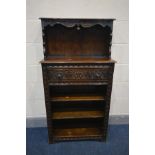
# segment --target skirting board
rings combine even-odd
[[[27,128],[42,127],[47,127],[46,118],[47,117],[27,117],[26,120],[26,126]],[[129,124],[129,115],[111,115],[109,118],[109,124]]]

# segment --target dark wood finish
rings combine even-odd
[[[49,58],[49,59],[54,57],[59,58],[105,58],[109,58],[111,54],[110,47],[111,49],[111,41],[112,37],[111,32],[112,34],[113,19],[104,20],[86,19],[50,19],[42,18],[43,39],[44,53],[45,58]]]
[[[87,64],[95,64],[93,65],[98,64],[102,64],[100,63],[106,64],[107,62],[107,64],[111,63],[115,63],[116,61],[111,59],[95,58],[65,58],[67,59],[63,58],[46,58],[46,60],[42,60],[41,63],[44,64],[51,64],[51,62],[57,64],[74,64],[78,63],[79,64],[84,64],[82,63]]]
[[[91,110],[87,111],[89,110],[85,111],[81,111],[82,110],[78,111],[69,111],[53,112],[52,118],[55,119],[73,119],[88,118],[99,118],[104,116],[103,111],[94,111],[96,110],[90,111]]]
[[[78,65],[74,65],[72,66],[49,66],[47,67],[48,73],[48,77],[51,83],[64,82],[83,82],[103,81],[107,81],[109,77],[109,69],[112,67],[108,65],[102,65],[98,66],[90,65],[89,66],[83,65],[82,66]]]
[[[41,62],[42,66],[46,109],[49,140],[49,144],[56,141],[79,140],[106,140],[108,126],[108,122],[113,75],[115,61],[111,59],[111,45],[112,33],[113,19],[59,19],[41,18],[43,36],[44,58]]]
[[[68,129],[64,128],[66,129],[55,129],[54,132],[54,139],[58,139],[56,140],[61,139],[59,140],[63,139],[67,140],[67,138],[74,137],[75,139],[77,138],[81,138],[82,140],[83,136],[85,138],[94,138],[98,136],[99,137],[103,136],[102,135],[102,129],[98,128],[66,128]]]
[[[95,25],[91,27],[85,28],[80,25],[81,26],[76,26],[69,28],[64,26],[60,24],[55,24],[52,28],[49,24],[44,30],[45,36],[46,34],[46,39],[47,41],[45,46],[48,53],[49,57],[56,57],[69,58],[80,57],[78,58],[85,57],[104,57],[108,56],[111,39],[111,28],[107,26],[103,27],[99,25]]]
[[[55,102],[58,101],[58,102],[62,101],[66,102],[77,101],[101,101],[105,100],[104,96],[95,95],[91,96],[90,95],[88,96],[84,95],[86,96],[76,95],[77,96],[73,95],[75,96],[71,95],[73,96],[57,96],[51,97],[51,101]]]

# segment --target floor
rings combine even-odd
[[[27,155],[128,155],[129,153],[129,130],[128,125],[110,125],[109,128],[108,138],[106,144],[105,142],[89,141],[68,142],[64,142],[52,144],[48,144],[47,137],[47,128],[27,128],[27,132],[26,136],[27,142],[26,146],[27,148]]]

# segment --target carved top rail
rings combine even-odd
[[[69,19],[65,18],[67,19],[51,18],[40,18],[42,22],[42,26],[43,30],[46,26],[53,26],[57,24],[60,24],[66,27],[70,27],[79,26],[87,28],[85,27],[91,27],[95,25],[99,25],[103,27],[108,26],[112,29],[113,23],[113,21],[116,19]]]

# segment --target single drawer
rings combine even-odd
[[[111,71],[111,67],[110,65],[106,65],[88,66],[79,66],[73,65],[75,66],[47,66],[47,70],[48,78],[51,83],[60,82],[92,82],[103,81],[107,81],[109,78]]]

